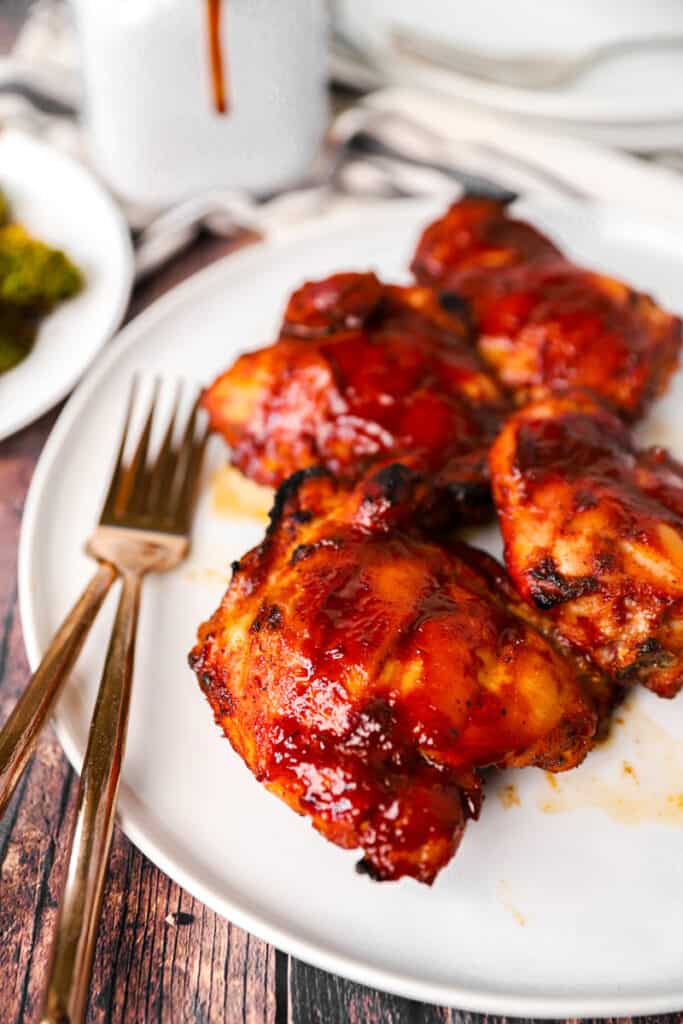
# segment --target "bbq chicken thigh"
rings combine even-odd
[[[637,418],[665,387],[676,365],[681,341],[681,321],[656,305],[648,296],[611,277],[575,266],[538,230],[509,216],[505,206],[492,200],[468,199],[454,204],[444,216],[424,230],[411,266],[419,282],[438,288],[441,301],[452,302],[451,292],[465,298],[469,303],[479,354],[520,405],[577,387],[592,389],[628,421]]]
[[[422,536],[413,521],[422,483],[418,475],[399,464],[375,472],[352,488],[340,487],[324,469],[301,471],[280,487],[265,540],[234,565],[234,577],[217,612],[201,627],[190,661],[218,723],[257,779],[340,847],[362,849],[361,869],[380,881],[409,876],[429,884],[455,853],[468,818],[477,818],[482,797],[479,771],[485,767],[539,765],[555,772],[577,765],[594,741],[598,717],[593,696],[595,680],[533,625],[534,616],[505,581],[504,572],[492,559],[456,541],[441,547]]]
[[[246,475],[259,483],[276,486],[297,470],[319,463],[350,482],[359,478],[371,464],[397,459],[433,476],[435,491],[472,522],[492,513],[486,454],[508,408],[498,385],[484,368],[468,338],[468,328],[457,300],[445,309],[429,288],[382,285],[373,273],[345,273],[305,285],[290,298],[278,342],[243,356],[206,391],[203,400],[214,430],[220,432],[230,445],[232,462]]]
[[[641,682],[663,697],[675,696],[683,684],[683,468],[661,449],[638,450],[621,421],[586,394],[573,393],[524,408],[509,420],[491,451],[493,488],[503,534],[507,567],[522,596],[545,611],[559,633],[620,683]]]

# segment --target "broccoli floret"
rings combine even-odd
[[[36,339],[41,318],[52,310],[57,303],[76,294],[83,285],[82,273],[64,253],[32,238],[22,225],[11,223],[11,211],[5,195],[0,190],[0,373],[12,368],[29,353]]]
[[[23,359],[31,349],[36,337],[38,326],[38,319],[30,310],[0,302],[0,373],[10,369]]]
[[[83,281],[81,272],[63,252],[33,238],[20,224],[8,224],[0,228],[0,301],[46,313],[58,302],[74,295],[81,289]]]
[[[0,189],[0,227],[4,226],[10,222],[11,216],[9,202],[5,194]]]

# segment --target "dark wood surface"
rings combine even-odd
[[[228,923],[189,896],[148,860],[116,829],[95,960],[87,1020],[99,1024],[235,1024],[480,1024],[505,1020],[429,1006],[370,990],[303,964]],[[51,729],[47,731],[5,817],[0,820],[0,1024],[32,1024],[37,1018],[48,950],[64,873],[64,841],[74,812],[75,778]],[[35,464],[57,414],[57,409],[0,446],[0,725],[4,722],[28,675],[17,605],[16,563],[23,504]],[[228,244],[206,239],[137,291],[130,311],[132,315],[189,273],[225,252]],[[0,52],[8,47],[28,0],[0,0]],[[650,1021],[681,1021],[679,1014]]]

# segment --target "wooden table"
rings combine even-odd
[[[307,966],[229,924],[188,895],[144,858],[117,828],[114,838],[87,1016],[88,1022],[136,1024],[346,1024],[473,1024],[505,1020],[424,1005],[371,990]],[[33,1024],[39,1011],[48,948],[64,874],[64,843],[74,815],[75,778],[51,729],[40,740],[36,755],[0,825],[0,1024]],[[0,724],[4,722],[28,675],[17,605],[17,547],[24,501],[35,463],[57,415],[58,409],[0,445]],[[229,249],[227,243],[205,239],[138,290],[129,315],[136,313],[169,287]],[[0,11],[0,51],[7,48],[27,0],[2,0]],[[650,1021],[682,1021],[682,1017],[671,1015]]]

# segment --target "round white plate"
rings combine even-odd
[[[550,89],[526,89],[499,84],[448,70],[397,52],[389,42],[392,28],[484,53],[512,57],[531,53],[580,54],[614,40],[661,36],[683,36],[683,9],[677,0],[665,0],[657,4],[616,0],[544,3],[540,8],[536,0],[483,0],[471,5],[452,5],[439,0],[423,0],[419,5],[410,0],[337,0],[335,18],[345,34],[371,56],[380,71],[394,84],[411,84],[439,90],[480,105],[515,114],[579,123],[585,126],[617,125],[644,129],[679,122],[679,141],[682,137],[683,98],[678,87],[683,59],[683,47],[657,51],[643,49],[605,62],[565,85]]]
[[[113,201],[86,169],[53,148],[25,134],[13,131],[0,132],[0,186],[10,201],[14,218],[42,240],[66,251],[85,273],[85,286],[79,295],[61,305],[42,323],[33,351],[13,369],[0,375],[0,440],[19,430],[51,408],[68,393],[118,326],[126,309],[133,280],[133,255],[127,228]]]
[[[583,767],[552,783],[535,768],[492,780],[480,822],[469,826],[460,851],[430,890],[410,880],[379,886],[353,872],[357,854],[334,848],[257,783],[220,734],[186,661],[198,623],[214,609],[224,589],[228,564],[261,538],[262,523],[221,517],[212,510],[208,476],[226,455],[216,440],[197,516],[191,560],[173,573],[148,579],[143,596],[130,733],[120,800],[122,827],[145,854],[200,899],[241,926],[312,963],[362,982],[422,1000],[517,1016],[583,1016],[658,1012],[683,1007],[681,906],[683,887],[683,702],[663,702],[640,692],[609,744],[592,754]],[[301,281],[344,268],[373,268],[390,278],[402,278],[420,227],[438,211],[423,202],[397,203],[296,231],[296,236],[233,255],[186,282],[125,328],[70,399],[45,448],[26,505],[20,549],[20,609],[30,662],[33,666],[93,568],[81,551],[96,518],[119,433],[128,386],[134,372],[209,379],[241,351],[271,340],[288,292]],[[644,223],[619,211],[579,206],[544,208],[529,205],[520,209],[588,264],[625,276],[673,307],[683,308],[683,244],[678,229]],[[70,759],[79,766],[113,612],[111,596],[59,707],[58,732]],[[649,435],[683,452],[683,382],[681,376],[650,418]],[[497,551],[496,530],[477,535]]]

